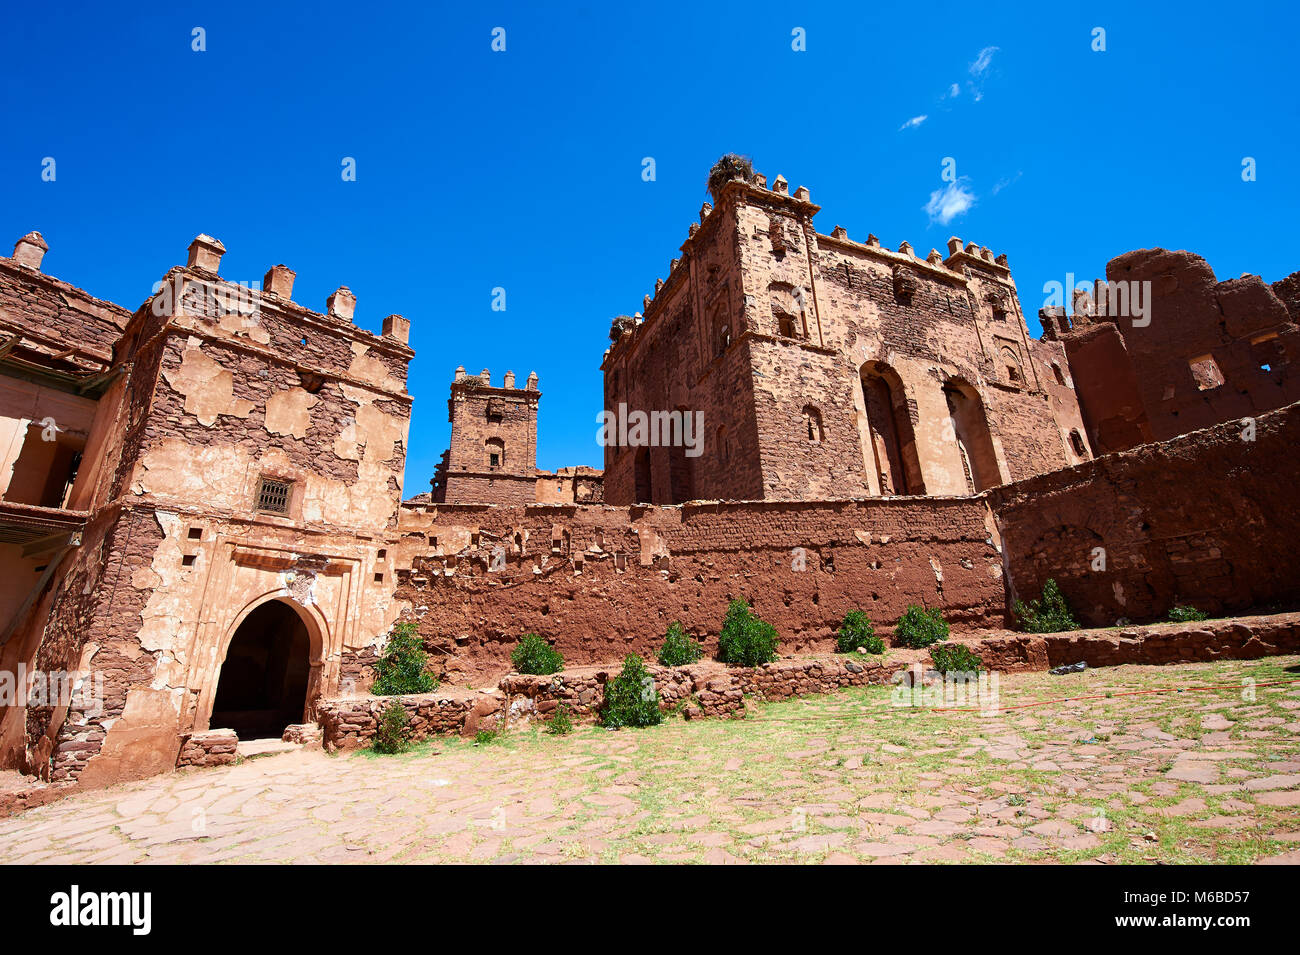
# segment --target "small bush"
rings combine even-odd
[[[703,656],[704,650],[701,644],[686,633],[679,622],[675,621],[668,628],[657,658],[659,664],[665,666],[679,666],[695,663]]]
[[[389,643],[375,666],[377,677],[371,689],[372,694],[384,696],[414,693],[426,693],[435,690],[439,682],[425,668],[428,659],[414,623],[404,622],[396,625]]]
[[[875,635],[874,629],[867,615],[858,609],[847,612],[837,633],[837,653],[853,653],[861,646],[870,653],[877,654],[883,653],[885,649],[884,641]]]
[[[1172,608],[1168,615],[1169,622],[1191,622],[1200,621],[1208,619],[1208,614],[1188,605],[1180,605]]]
[[[653,680],[639,656],[629,654],[625,659],[621,673],[607,684],[601,711],[602,724],[608,727],[641,727],[655,725],[662,721],[659,696]]]
[[[562,669],[564,665],[563,656],[543,639],[529,632],[523,636],[511,655],[512,664],[517,672],[524,674],[541,675],[549,675]]]
[[[774,627],[754,615],[746,602],[742,600],[733,600],[730,604],[724,620],[719,640],[719,659],[729,664],[753,667],[776,660],[779,638]]]
[[[928,609],[915,605],[909,605],[896,625],[894,635],[895,641],[903,646],[913,648],[924,648],[948,638],[950,630],[949,626],[938,609]]]
[[[574,724],[566,704],[560,703],[552,714],[547,726],[547,732],[553,735],[568,735],[574,729]]]
[[[491,743],[498,739],[501,734],[499,730],[483,729],[477,732],[474,739],[475,745],[486,745]]]
[[[1013,611],[1022,632],[1035,633],[1048,633],[1061,632],[1079,629],[1080,625],[1073,616],[1067,601],[1054,580],[1049,578],[1044,585],[1041,597],[1028,605],[1016,600]]]
[[[383,754],[393,754],[405,752],[411,747],[408,736],[409,718],[403,706],[396,701],[392,701],[384,709],[379,719],[372,747],[375,752]]]
[[[960,643],[944,643],[932,647],[930,653],[935,669],[941,673],[946,674],[955,672],[962,673],[978,673],[982,668],[982,658]]]

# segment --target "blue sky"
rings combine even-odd
[[[703,200],[708,166],[724,151],[748,153],[760,171],[810,188],[823,234],[841,223],[858,240],[873,232],[891,249],[906,239],[923,255],[955,234],[1008,255],[1026,313],[1036,317],[1046,282],[1103,275],[1106,260],[1135,247],[1186,248],[1205,256],[1222,279],[1253,271],[1271,282],[1300,268],[1294,41],[1300,21],[1294,4],[989,4],[736,3],[310,4],[297,14],[274,4],[14,4],[0,40],[4,140],[0,144],[0,242],[39,229],[51,246],[44,268],[98,296],[135,308],[199,231],[218,236],[228,249],[221,272],[235,281],[256,281],[278,261],[298,271],[295,300],[323,310],[325,296],[344,283],[358,295],[357,323],[377,332],[383,316],[397,311],[413,320],[411,390],[416,400],[405,494],[422,492],[447,441],[446,392],[455,366],[541,376],[539,467],[602,463],[595,436],[609,318],[636,310],[677,251]],[[944,157],[955,159],[958,190],[941,180]],[[356,158],[356,182],[342,181],[342,157]],[[491,51],[492,29],[506,28],[506,52]],[[506,312],[491,311],[493,288],[506,288]],[[1257,181],[1242,182],[1243,157],[1256,159]],[[206,30],[206,52],[191,50],[193,27]],[[1106,29],[1106,52],[1091,50],[1093,28]],[[57,161],[55,182],[40,180],[45,156]],[[643,158],[655,158],[655,182],[642,181]],[[792,50],[793,29],[804,29],[807,50]]]

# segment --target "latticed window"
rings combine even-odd
[[[262,478],[258,489],[257,510],[278,513],[287,513],[289,509],[289,500],[293,482]]]

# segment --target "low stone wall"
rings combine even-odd
[[[450,735],[461,731],[478,701],[473,695],[461,694],[452,697],[435,694],[425,694],[319,701],[317,705],[317,720],[321,728],[325,748],[331,751],[364,748],[373,738],[382,712],[392,702],[399,702],[407,712],[411,738],[417,740],[437,735]]]
[[[1082,661],[1092,667],[1137,664],[1153,665],[1212,661],[1222,659],[1247,659],[1300,652],[1300,612],[1274,615],[1114,629],[1084,630],[1053,634],[1008,634],[973,644],[987,668],[1007,672],[1044,669]]]
[[[234,764],[237,760],[238,735],[232,729],[218,729],[205,732],[191,734],[183,739],[176,764],[177,768],[198,767],[210,767]]]
[[[979,654],[987,670],[1006,672],[1041,670],[1082,661],[1092,668],[1128,664],[1152,665],[1252,658],[1300,652],[1300,612],[1277,615],[1050,634],[1006,633],[980,640],[960,640]],[[604,699],[605,685],[620,671],[617,666],[576,668],[547,676],[511,674],[503,678],[495,691],[455,691],[455,696],[435,694],[321,701],[317,708],[327,750],[364,748],[373,738],[380,714],[392,699],[401,703],[410,717],[412,738],[457,734],[471,736],[483,729],[498,729],[524,725],[535,719],[549,720],[560,703],[578,720],[595,720]],[[747,697],[772,700],[827,693],[846,687],[891,684],[902,670],[931,663],[927,651],[893,649],[885,659],[859,654],[782,660],[755,668],[729,667],[712,660],[681,667],[648,666],[664,712],[680,711],[686,719],[744,716]]]

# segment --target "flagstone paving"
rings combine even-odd
[[[586,725],[561,738],[528,727],[485,744],[441,738],[400,756],[299,752],[261,757],[227,768],[185,771],[65,799],[0,821],[0,862],[8,864],[198,862],[601,862],[820,863],[1027,862],[1300,863],[1300,681],[1300,667],[1295,656],[1258,661],[1001,676],[998,715],[894,706],[889,687],[868,688],[777,704],[754,704],[747,720],[669,721],[657,728],[612,732]],[[1072,696],[1096,697],[1020,709],[1013,707]]]

